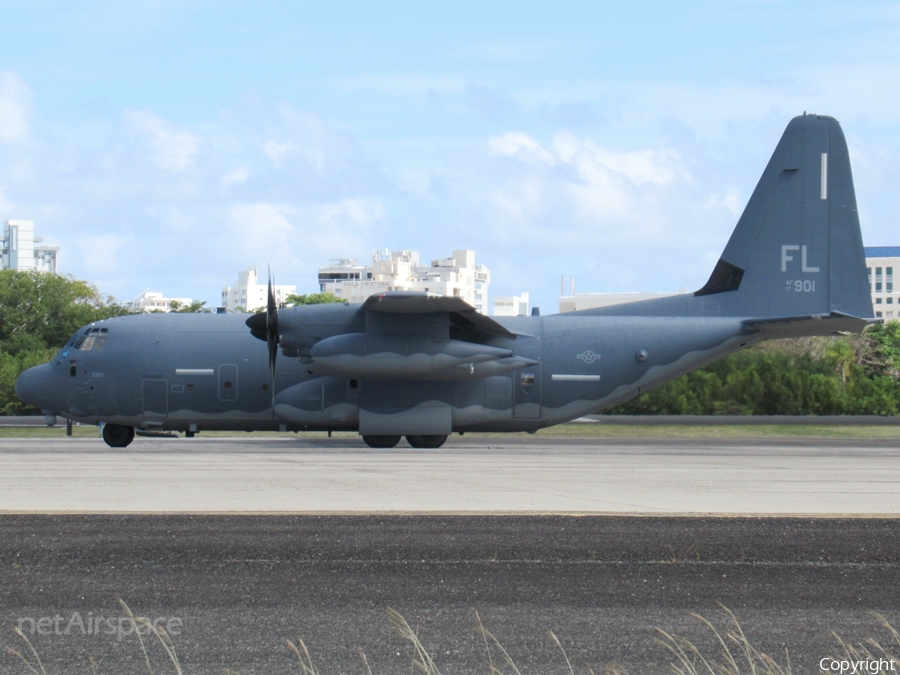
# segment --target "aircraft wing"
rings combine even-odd
[[[444,296],[420,291],[391,291],[370,296],[363,304],[363,310],[387,314],[410,315],[446,313],[453,328],[465,332],[483,333],[515,339],[516,335],[494,320],[477,312],[474,307],[461,298]]]

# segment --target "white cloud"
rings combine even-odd
[[[732,215],[736,216],[740,215],[742,208],[742,201],[740,193],[737,187],[733,185],[728,185],[724,192],[710,195],[705,205],[707,209],[713,209],[723,207],[729,211]]]
[[[244,183],[250,176],[249,168],[245,165],[241,165],[231,172],[222,177],[223,188],[227,188],[232,185]]]
[[[8,142],[25,140],[29,134],[29,123],[28,119],[31,112],[31,104],[32,96],[31,91],[25,83],[14,73],[10,71],[0,71],[0,141]]]
[[[147,147],[151,150],[150,160],[158,168],[175,173],[180,173],[192,166],[202,142],[201,137],[186,129],[179,128],[149,110],[132,110],[125,113],[125,119],[131,127],[145,134]]]
[[[232,205],[228,211],[236,244],[244,251],[251,252],[269,251],[274,247],[289,249],[291,237],[295,228],[287,218],[297,211],[291,205],[267,203],[246,203]]]
[[[551,166],[555,163],[553,155],[542,147],[539,143],[526,133],[510,131],[500,136],[494,137],[488,141],[489,154],[493,156],[503,156],[517,159],[526,164],[543,164]]]
[[[292,142],[281,142],[269,141],[264,144],[264,152],[269,159],[276,163],[280,162],[286,153],[301,150],[299,144]]]
[[[503,184],[491,186],[487,201],[498,221],[505,224],[503,236],[510,236],[509,227],[527,228],[529,238],[541,237],[549,248],[612,237],[621,238],[645,236],[659,226],[658,204],[661,193],[677,183],[691,184],[693,179],[682,163],[678,153],[670,149],[608,150],[590,138],[581,138],[569,132],[559,132],[553,138],[550,148],[546,148],[529,135],[521,132],[509,132],[489,139],[488,155],[513,158],[521,164],[524,174],[516,178],[500,176]],[[639,227],[622,228],[623,221],[639,223]]]
[[[362,226],[367,226],[383,217],[385,213],[385,207],[377,200],[345,199],[340,202],[328,204],[319,207],[318,222],[324,225],[347,224]]]
[[[567,131],[556,135],[553,140],[553,146],[557,156],[560,160],[575,167],[582,178],[589,184],[608,185],[610,181],[608,173],[613,172],[622,175],[635,185],[640,186],[650,183],[666,186],[678,179],[689,179],[689,175],[680,165],[680,158],[676,152],[669,150],[610,151],[600,147],[590,139],[580,139]]]
[[[129,257],[125,251],[129,244],[129,239],[121,234],[109,232],[102,232],[91,234],[84,234],[77,237],[75,241],[77,247],[81,253],[81,266],[90,272],[89,280],[99,284],[101,279],[106,279],[122,272],[127,269]]]

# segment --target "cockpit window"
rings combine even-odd
[[[92,350],[99,350],[104,348],[106,343],[108,332],[108,328],[90,328],[81,335],[76,337],[70,344],[72,348],[85,351]]]

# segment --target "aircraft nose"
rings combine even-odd
[[[60,412],[59,397],[60,386],[55,379],[50,363],[29,368],[18,377],[15,388],[16,394],[21,401],[45,411]]]

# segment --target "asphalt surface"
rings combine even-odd
[[[900,443],[895,439],[664,439],[547,438],[527,435],[453,437],[440,450],[416,450],[403,443],[390,450],[371,450],[356,436],[313,438],[288,434],[261,436],[246,434],[235,437],[199,437],[191,439],[137,439],[125,450],[108,448],[99,438],[0,439],[0,513],[238,513],[601,514],[900,515]]]
[[[363,650],[372,673],[411,673],[411,647],[392,628],[386,610],[394,607],[413,626],[442,673],[490,673],[484,641],[476,631],[475,610],[525,675],[568,674],[565,659],[548,632],[557,634],[576,673],[601,673],[617,663],[631,674],[669,672],[670,655],[657,641],[656,627],[691,639],[707,657],[718,658],[716,637],[690,613],[706,616],[723,632],[731,627],[721,605],[733,611],[753,645],[798,673],[816,673],[822,657],[842,654],[832,630],[851,643],[874,637],[888,645],[891,637],[869,612],[874,609],[900,626],[900,520],[885,518],[710,518],[595,516],[435,516],[0,515],[0,644],[28,653],[28,647],[11,629],[18,624],[28,636],[48,673],[174,673],[156,639],[148,636],[149,670],[135,635],[82,634],[77,620],[124,617],[116,599],[124,599],[137,614],[175,622],[172,639],[184,673],[302,673],[285,640],[304,639],[319,673],[368,673],[358,651]],[[29,672],[12,653],[0,653],[0,673]],[[492,658],[502,672],[510,672],[495,648]]]

